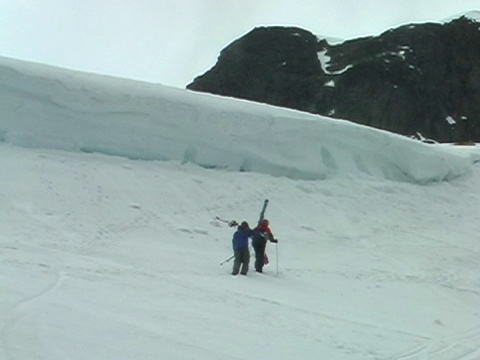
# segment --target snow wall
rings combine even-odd
[[[401,136],[348,122],[241,100],[226,98],[129,80],[90,74],[0,57],[0,141],[23,147],[55,149],[82,152],[93,152],[144,160],[174,160],[194,163],[204,167],[238,171],[249,171],[300,179],[323,179],[338,176],[374,176],[393,180],[420,183],[448,180],[466,174],[477,159],[472,154],[455,152],[444,146],[426,144]]]

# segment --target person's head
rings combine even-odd
[[[243,229],[249,229],[249,225],[246,221],[242,221],[241,225],[240,223],[240,228]]]
[[[269,223],[268,219],[264,219],[261,221],[261,225],[262,224],[266,226],[270,225],[269,224]]]

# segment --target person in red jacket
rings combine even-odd
[[[265,263],[265,252],[267,240],[276,243],[278,242],[274,237],[269,227],[269,221],[266,219],[264,219],[259,222],[258,226],[254,228],[254,233],[255,233],[252,237],[252,245],[254,249],[255,253],[255,264],[254,264],[256,272],[263,272],[263,267]]]

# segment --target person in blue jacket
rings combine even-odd
[[[232,275],[237,275],[240,270],[240,274],[245,275],[247,274],[249,267],[250,256],[249,243],[249,238],[253,236],[256,233],[251,229],[246,221],[243,221],[238,227],[233,236],[232,243],[234,254],[234,260],[232,272]],[[230,226],[234,226],[238,225],[236,222],[232,222]]]

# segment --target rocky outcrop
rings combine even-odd
[[[408,25],[387,31],[379,36],[360,38],[333,45],[303,29],[290,27],[266,27],[256,28],[221,51],[217,64],[209,71],[195,79],[187,89],[246,99],[347,120],[409,136],[420,136],[441,142],[480,141],[480,21],[464,16],[445,24],[435,23]]]

